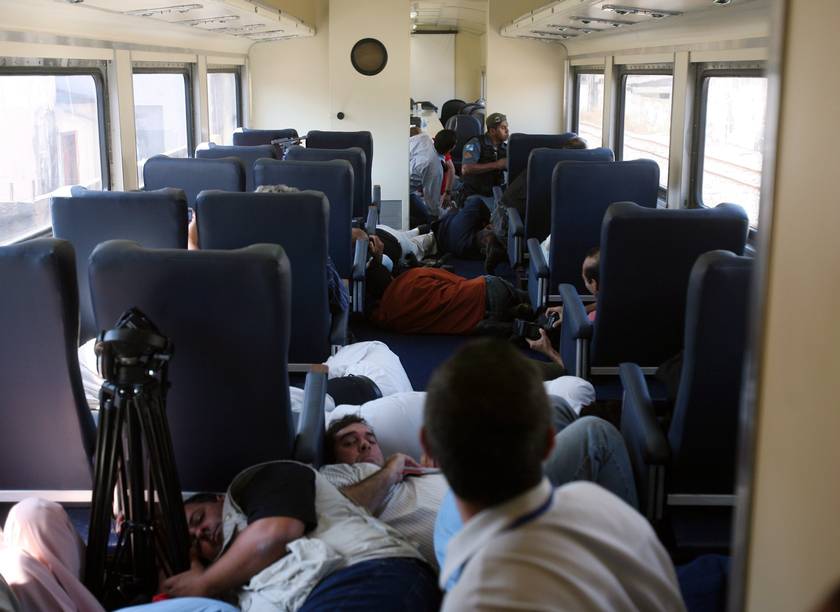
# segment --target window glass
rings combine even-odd
[[[623,93],[624,115],[621,160],[630,160],[643,158],[652,159],[660,166],[660,187],[667,188],[672,86],[673,76],[665,74],[630,74],[625,76]]]
[[[102,189],[102,166],[100,144],[100,125],[98,93],[94,77],[89,74],[62,75],[0,75],[0,131],[6,146],[0,147],[0,244],[11,242],[50,226],[49,197],[60,187],[78,184],[95,189]]]
[[[237,82],[236,74],[232,72],[213,72],[207,74],[208,84],[208,94],[210,141],[220,145],[229,145],[233,144],[232,135],[238,125]]]
[[[142,186],[142,170],[146,160],[154,155],[163,154],[173,157],[189,157],[187,115],[187,86],[185,74],[179,73],[134,73],[133,78],[138,168],[138,180]]]
[[[587,143],[590,148],[601,147],[602,135],[604,88],[604,74],[577,74],[577,97],[578,123],[575,130]]]
[[[758,217],[767,90],[767,80],[763,77],[740,77],[722,76],[706,78],[706,90],[701,203],[706,206],[716,206],[723,202],[732,202],[744,206],[753,227],[757,227]]]

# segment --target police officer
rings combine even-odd
[[[507,141],[509,134],[508,122],[506,116],[500,113],[491,113],[486,120],[487,131],[482,135],[469,140],[464,146],[462,158],[462,177],[463,185],[461,193],[461,203],[471,196],[480,196],[491,211],[494,206],[493,201],[493,187],[502,184],[504,179],[503,171],[507,168]]]

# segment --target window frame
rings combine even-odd
[[[691,134],[692,143],[689,179],[688,202],[688,208],[711,208],[702,202],[702,194],[705,148],[705,138],[709,79],[713,77],[747,77],[754,78],[767,76],[763,63],[757,62],[746,63],[704,64],[697,67],[694,106],[695,111]],[[750,236],[756,231],[758,227],[750,226]]]
[[[242,74],[241,66],[217,66],[207,67],[206,75],[223,73],[228,74],[234,74],[235,79],[236,111],[236,121],[237,127],[241,127],[243,123]],[[208,88],[208,106],[209,104],[209,86]]]
[[[93,62],[79,61],[77,66],[71,66],[49,65],[49,60],[39,60],[39,65],[0,65],[0,77],[5,76],[66,76],[75,75],[92,76],[97,99],[98,138],[99,144],[101,180],[103,190],[110,190],[112,186],[110,169],[111,157],[111,151],[109,145],[109,135],[110,123],[108,113],[109,106],[106,67],[103,62]],[[38,235],[42,234],[44,230],[39,230]]]
[[[580,81],[579,77],[582,75],[600,75],[605,78],[605,72],[603,67],[591,66],[575,67],[572,74],[573,78],[572,118],[571,131],[579,135],[579,113]],[[602,94],[602,111],[603,111],[606,95],[606,85]],[[601,128],[603,138],[603,116]],[[596,143],[599,148],[601,143]]]
[[[614,153],[616,161],[624,161],[623,155],[626,100],[626,77],[636,75],[666,75],[672,77],[671,110],[669,114],[669,138],[668,157],[670,166],[670,125],[673,114],[673,91],[674,75],[673,64],[667,64],[626,65],[619,67],[617,78],[618,88],[616,102],[615,133],[614,141],[615,147]],[[659,200],[667,200],[668,179],[666,175],[665,186],[658,185]]]
[[[183,74],[185,89],[185,107],[186,113],[185,117],[187,132],[187,158],[194,158],[196,145],[195,132],[195,124],[194,119],[195,115],[193,86],[194,82],[194,72],[192,64],[179,64],[144,62],[137,62],[132,65],[132,87],[133,85],[133,75],[138,74]],[[134,112],[136,121],[136,102],[133,102],[132,112]]]

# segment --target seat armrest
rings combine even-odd
[[[574,339],[591,339],[593,330],[593,323],[589,319],[581,298],[576,289],[573,285],[564,283],[559,286],[559,292],[564,307],[563,312],[563,327],[567,327],[570,337]]]
[[[325,403],[328,373],[328,367],[322,364],[312,365],[306,376],[304,391],[304,403],[299,421],[293,456],[294,460],[307,464],[310,464],[317,468],[321,465],[323,458],[323,440],[325,428]]]
[[[539,242],[536,238],[532,238],[527,241],[527,245],[530,261],[529,265],[534,271],[538,278],[549,278],[550,271],[543,252]]]
[[[508,222],[508,228],[509,236],[524,236],[524,224],[518,209],[514,208],[507,208]]]
[[[495,205],[498,206],[501,202],[502,197],[503,193],[501,186],[496,185],[492,187],[492,191]]]
[[[524,225],[518,210],[514,208],[507,208],[506,212],[508,220],[507,239],[508,260],[511,267],[515,269],[521,266],[523,262]]]
[[[332,316],[330,335],[330,341],[331,347],[341,347],[347,345],[347,332],[349,316],[349,309],[345,309],[339,313]]]
[[[365,282],[368,247],[368,241],[364,240],[357,240],[355,244],[354,260],[352,272],[351,287],[352,311],[355,313],[364,313]]]
[[[665,434],[656,417],[652,400],[641,368],[636,363],[622,363],[619,367],[619,376],[624,390],[621,419],[621,429],[628,447],[631,451],[631,457],[635,455],[634,449],[638,451],[638,455],[644,462],[645,466],[658,465],[666,465],[670,458],[670,448]]]
[[[368,212],[365,227],[366,232],[370,235],[372,235],[376,232],[376,227],[379,223],[379,211],[378,206],[372,205],[368,207]]]
[[[381,210],[381,186],[376,183],[373,187],[373,200],[372,205],[376,207],[378,211]]]

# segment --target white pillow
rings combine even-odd
[[[379,388],[383,396],[388,396],[396,393],[413,391],[411,384],[398,356],[389,349],[384,343],[377,341],[367,341],[345,346],[327,360],[326,364],[329,368],[329,379],[352,375],[365,376],[371,379]]]
[[[589,382],[581,378],[573,376],[562,376],[553,380],[544,382],[546,393],[558,396],[566,400],[576,413],[580,414],[581,408],[595,402],[595,391],[593,385]]]
[[[386,458],[394,453],[401,452],[419,460],[422,454],[419,435],[423,420],[423,412],[426,392],[402,392],[368,402],[360,406],[340,405],[326,415],[327,427],[334,420],[349,414],[357,414],[366,420],[374,430],[383,453]]]

